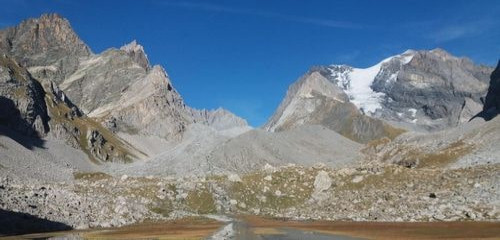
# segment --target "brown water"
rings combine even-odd
[[[278,240],[301,239],[324,240],[328,239],[347,240],[370,239],[500,239],[500,223],[484,222],[443,222],[421,223],[392,223],[370,222],[341,222],[319,221],[291,221],[271,219],[253,216],[242,216],[233,222],[235,238],[244,240],[249,239]],[[44,239],[52,237],[64,237],[72,239],[205,239],[224,227],[227,223],[201,218],[188,218],[180,220],[154,223],[144,223],[118,228],[46,233],[42,234],[34,234],[3,238],[0,239]]]

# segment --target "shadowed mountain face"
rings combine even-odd
[[[45,93],[41,85],[36,81],[32,79],[29,73],[14,60],[5,56],[0,56],[0,105],[2,110],[0,113],[0,120],[4,126],[8,127],[23,134],[30,136],[45,137],[49,129],[48,123],[49,117],[46,108]]]
[[[485,99],[485,103],[483,108],[483,112],[480,114],[487,120],[489,120],[495,117],[500,111],[500,60],[496,68],[491,75],[490,81],[490,85]]]
[[[0,209],[0,237],[5,236],[26,234],[33,233],[49,232],[56,231],[71,230],[72,228],[66,224],[52,221],[40,218],[24,213],[13,212]]]

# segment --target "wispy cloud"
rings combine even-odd
[[[493,22],[489,21],[472,21],[474,22],[461,23],[457,23],[450,25],[444,26],[436,29],[429,33],[427,37],[439,43],[451,41],[462,38],[467,37],[471,37],[476,36],[488,31],[493,28]]]
[[[293,22],[308,24],[333,28],[356,29],[364,28],[362,26],[353,22],[330,20],[332,19],[313,18],[284,14],[276,12],[266,11],[254,9],[239,8],[221,5],[206,3],[186,1],[170,1],[161,3],[170,6],[180,7],[190,9],[207,11],[214,12],[234,14],[257,16],[263,17],[280,19]]]

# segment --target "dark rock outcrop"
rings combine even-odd
[[[485,102],[483,107],[483,111],[478,115],[489,121],[496,116],[500,111],[500,59],[496,69],[492,73],[490,79],[490,85],[487,94],[485,98]]]
[[[42,87],[38,82],[31,78],[30,74],[13,59],[4,55],[0,57],[0,121],[3,125],[28,136],[45,137],[49,129],[48,123],[49,117],[46,108],[45,98],[45,93]]]

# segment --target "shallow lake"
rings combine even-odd
[[[172,221],[138,224],[117,228],[80,230],[34,234],[6,237],[0,239],[206,239],[212,236],[223,236],[232,235],[233,239],[294,240],[306,239],[317,240],[335,239],[340,240],[375,239],[500,239],[500,222],[440,222],[418,223],[370,222],[342,222],[320,221],[293,221],[265,218],[253,216],[240,216],[229,222],[222,222],[205,218],[190,218]],[[227,233],[222,232],[229,229]],[[231,223],[231,227],[227,227]]]

